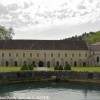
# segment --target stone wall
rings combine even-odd
[[[8,81],[12,82],[15,81],[21,81],[21,82],[25,80],[29,80],[34,81],[37,79],[37,81],[40,81],[42,79],[46,79],[50,81],[51,79],[55,77],[55,81],[56,79],[57,78],[65,78],[67,80],[73,80],[71,81],[76,80],[80,80],[78,81],[82,80],[86,81],[89,80],[93,80],[95,84],[95,81],[99,81],[100,83],[100,72],[82,72],[78,71],[80,72],[74,71],[18,71],[16,72],[0,72],[0,83],[1,83],[5,82],[4,83]]]

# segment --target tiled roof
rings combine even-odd
[[[91,45],[91,50],[96,51],[100,51],[100,42],[98,42],[96,43]]]
[[[88,48],[85,42],[83,41],[79,41],[65,40],[0,40],[0,49],[2,49],[6,50],[4,49],[9,50],[11,49],[16,50],[16,49],[19,50],[88,50]]]

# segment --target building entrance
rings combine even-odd
[[[39,67],[43,67],[43,61],[40,61],[39,63]]]

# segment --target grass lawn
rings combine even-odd
[[[21,67],[0,67],[0,71],[19,71]]]
[[[0,67],[0,71],[20,71],[21,67]],[[35,71],[38,69],[34,68]]]
[[[100,73],[100,67],[72,67],[72,70],[75,71],[99,71]],[[22,67],[0,67],[0,71],[20,71],[20,68]],[[49,70],[54,70],[54,67],[50,67]],[[33,69],[36,71],[37,69],[38,68]]]
[[[72,67],[72,70],[75,71],[99,71],[100,73],[100,67]],[[54,67],[50,67],[49,70],[54,70]]]

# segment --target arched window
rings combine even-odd
[[[77,62],[75,60],[74,65],[75,68],[77,66]]]
[[[35,61],[33,61],[32,63],[33,67],[35,65]]]
[[[83,66],[85,67],[86,66],[86,62],[83,62]]]
[[[99,62],[99,57],[97,57],[97,62]]]
[[[56,64],[57,65],[59,66],[59,61],[57,61]]]
[[[6,62],[6,66],[9,66],[9,62],[7,60]]]
[[[27,64],[26,61],[23,61],[23,64]]]
[[[47,67],[50,67],[50,61],[47,62]]]
[[[14,63],[14,66],[18,66],[18,64],[16,60]]]

